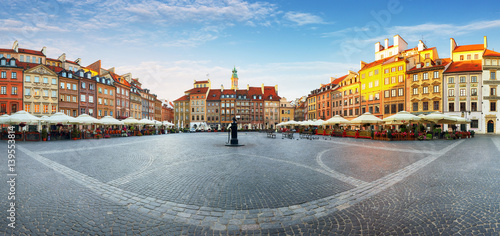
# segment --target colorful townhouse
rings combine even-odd
[[[115,98],[115,91],[116,89],[114,85],[114,81],[112,79],[98,76],[95,76],[96,86],[97,91],[96,95],[97,99],[97,118],[101,118],[105,116],[109,116],[114,117],[115,113],[115,108],[114,104]]]
[[[485,123],[481,123],[482,127],[481,129],[490,134],[500,134],[500,130],[498,127],[500,115],[500,98],[499,89],[500,81],[498,75],[499,70],[500,72],[500,53],[487,49],[483,52],[482,69],[483,67],[482,80],[483,85],[482,88],[483,99],[482,110],[482,119]]]
[[[96,99],[96,83],[95,78],[92,77],[92,72],[88,71],[86,72],[82,68],[73,74],[79,79],[79,85],[78,98],[79,102],[78,107],[79,111],[79,115],[84,114],[88,114],[89,116],[96,117],[97,104]]]
[[[279,118],[280,122],[284,122],[292,120],[294,120],[294,108],[289,100],[288,102],[287,99],[285,97],[281,97],[280,102],[279,114]]]
[[[143,118],[142,115],[142,103],[141,88],[142,84],[140,83],[138,78],[134,79],[131,79],[130,100],[130,116],[134,118],[139,120]]]
[[[174,123],[177,127],[182,128],[189,128],[190,114],[190,110],[189,95],[184,95],[174,101],[174,107],[175,111],[174,118]]]
[[[317,98],[316,105],[317,105],[316,114],[317,119],[326,120],[330,118],[331,118],[331,103],[330,94],[333,89],[336,86],[331,83],[325,84],[321,84],[317,94],[316,97]]]
[[[316,89],[317,90],[312,90],[310,94],[307,97],[307,120],[313,120],[318,119],[317,116],[317,111],[316,102],[318,90]]]
[[[453,38],[450,39],[450,53],[452,61],[448,68],[443,72],[444,78],[443,85],[446,95],[443,100],[444,106],[444,113],[448,115],[454,115],[466,118],[471,120],[471,124],[467,124],[460,125],[460,130],[474,130],[479,133],[484,132],[484,127],[478,124],[484,124],[482,112],[482,105],[483,101],[482,90],[482,57],[487,45],[486,36],[483,44],[464,45],[458,46]],[[444,125],[446,130],[449,126]]]
[[[40,117],[45,115],[50,116],[58,111],[58,81],[59,75],[48,67],[42,64],[25,63],[19,62],[19,65],[24,68],[23,99],[23,104],[24,110],[36,116]]]
[[[220,124],[220,107],[221,99],[220,101],[221,94],[221,90],[219,89],[210,89],[206,100],[206,111],[207,125],[213,130],[217,130],[221,128]]]
[[[18,111],[23,109],[23,68],[19,66],[16,58],[12,57],[9,59],[3,56],[0,59],[0,115],[7,114],[12,114]]]
[[[78,77],[74,76],[73,71],[67,70],[60,67],[53,67],[54,71],[58,74],[59,84],[59,111],[69,116],[76,117],[79,115],[79,93],[80,81]]]
[[[337,96],[332,98],[332,105],[335,101],[335,107],[332,107],[332,115],[335,109],[335,115],[340,115],[349,120],[354,118],[360,115],[361,96],[360,89],[360,79],[357,73],[349,70],[347,75],[337,78],[331,82],[339,86],[334,89],[335,92],[332,91],[332,96]]]

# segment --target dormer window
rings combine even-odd
[[[269,96],[270,99],[272,99],[272,96]]]
[[[64,77],[68,76],[66,74],[66,72],[62,72],[62,76]]]
[[[90,73],[87,73],[87,78],[90,79],[91,78],[90,75],[91,77]]]
[[[16,66],[16,60],[12,59],[10,61],[10,66]]]
[[[83,72],[80,71],[79,75],[80,73],[80,75],[78,76],[83,77]]]
[[[100,82],[100,78],[98,77],[96,77],[96,81],[99,82]]]
[[[68,78],[72,78],[72,73],[69,73],[68,76]]]
[[[0,65],[5,66],[6,65],[6,61],[7,60],[3,59],[0,61]]]

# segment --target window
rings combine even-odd
[[[379,93],[376,93],[375,96],[375,100],[379,100]]]
[[[394,76],[392,77],[391,78],[391,83],[394,83],[392,84],[396,83],[396,77]]]
[[[48,113],[48,105],[43,105],[43,113]]]
[[[440,102],[438,101],[433,101],[433,110],[438,111],[439,110],[439,106]]]
[[[373,82],[369,82],[369,88],[372,88],[373,86]]]
[[[376,87],[379,86],[379,80],[376,80],[374,83],[375,88]],[[351,93],[352,95],[352,91],[351,89]]]
[[[413,81],[418,81],[418,74],[414,74],[413,77]]]
[[[449,97],[453,97],[454,95],[454,89],[449,89],[448,91],[448,95]]]
[[[69,83],[68,84],[67,82],[66,87],[69,91],[71,88],[71,84]]]
[[[109,94],[112,95],[113,95],[113,91],[111,89]]]
[[[30,77],[31,76],[25,76],[25,82],[31,82]]]
[[[82,102],[86,102],[86,97],[83,93],[81,96],[81,100],[80,101]]]
[[[460,92],[460,96],[462,97],[466,96],[466,89],[460,89],[459,92]]]
[[[391,95],[392,97],[396,97],[396,89],[392,89],[391,91]]]
[[[399,71],[403,70],[403,66],[399,66],[398,68],[398,72]]]
[[[404,94],[404,89],[403,88],[399,88],[398,91],[398,96],[403,96]]]
[[[48,97],[49,95],[49,90],[45,89],[43,91],[43,96]]]
[[[98,104],[102,104],[102,98],[98,98]]]
[[[60,82],[61,89],[64,89],[65,85],[65,83],[64,82]]]
[[[387,84],[385,85],[389,84],[389,78],[385,78],[385,80],[384,84]]]
[[[460,102],[460,111],[466,111],[466,103],[464,102]]]
[[[391,113],[393,114],[397,112],[396,109],[396,104],[391,104]]]
[[[39,104],[35,104],[34,108],[35,106],[35,111],[33,112],[39,113],[40,111],[40,105]]]
[[[50,97],[55,98],[57,97],[57,91],[54,91],[54,89],[52,92],[52,96]]]
[[[108,90],[106,89],[104,89],[104,94],[108,94]]]
[[[31,110],[30,107],[30,104],[25,104],[25,109],[24,110],[28,112],[32,111]]]
[[[369,101],[372,101],[373,100],[373,96],[371,93],[369,96]],[[347,100],[346,99],[345,105],[348,105],[346,104],[347,102]]]
[[[12,94],[13,95],[17,95],[18,94],[18,90],[17,87],[12,87],[12,92],[11,90]]]
[[[384,112],[385,114],[389,114],[390,113],[390,109],[389,105],[384,105]]]
[[[466,76],[460,76],[460,83],[466,83]]]
[[[39,76],[35,76],[34,78],[34,82],[37,83],[41,82],[40,81]]]
[[[6,78],[6,71],[2,71],[1,74],[1,78]]]
[[[20,55],[20,61],[23,62],[24,62],[24,55]]]
[[[26,62],[30,63],[29,62],[31,61],[31,57],[30,56],[26,56]]]
[[[449,103],[449,108],[447,109],[451,112],[453,112],[455,110],[454,107],[454,103]]]
[[[413,95],[418,95],[418,88],[413,88]]]
[[[400,83],[404,82],[404,78],[403,75],[399,75],[398,78],[398,82]]]
[[[467,60],[471,60],[471,55],[469,53],[467,56]]]
[[[472,119],[471,122],[470,127],[473,128],[478,128],[478,120],[476,119]]]
[[[390,91],[389,90],[385,90],[384,93],[384,97],[388,98],[389,96],[390,98]]]
[[[448,77],[448,83],[450,84],[454,83],[454,77]]]
[[[463,61],[464,59],[464,55],[460,55],[460,61]]]
[[[17,72],[11,72],[11,77],[12,79],[16,79],[17,77]]]
[[[423,73],[423,80],[428,80],[428,73],[426,72],[427,73]]]
[[[429,94],[428,87],[423,87],[423,94],[428,94],[428,92]]]
[[[38,89],[34,89],[34,96],[40,96],[40,90]]]
[[[385,74],[389,73],[389,69],[385,69],[384,71],[384,75]]]
[[[52,80],[52,85],[56,85],[57,83],[57,81],[54,77]]]
[[[405,110],[404,109],[404,104],[403,103],[399,103],[398,106],[398,112],[401,111]]]
[[[477,111],[477,102],[471,102],[471,111]]]
[[[423,102],[423,111],[427,111],[428,109],[428,102]]]
[[[434,71],[433,76],[433,78],[439,78],[439,71]]]
[[[439,85],[437,85],[433,87],[433,92],[435,93],[439,93]]]
[[[477,88],[471,88],[471,96],[477,96]]]
[[[490,74],[490,79],[492,80],[496,80],[496,71],[491,71]]]
[[[86,85],[85,82],[82,82],[81,87],[85,89]]]
[[[471,83],[477,83],[477,76],[471,76]]]
[[[7,87],[6,86],[2,86],[1,89],[0,95],[1,94],[7,94]]]

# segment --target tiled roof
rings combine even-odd
[[[440,67],[444,67],[450,63],[451,61],[452,60],[448,58],[444,58],[442,59],[441,60],[441,65],[434,64],[434,65],[427,67],[423,67],[424,63],[421,63],[421,67],[419,68],[418,68],[415,66],[409,70],[407,71],[410,72],[423,69],[430,68]]]
[[[203,87],[205,88],[194,88],[190,90],[186,91],[189,92],[191,93],[189,94],[206,94],[206,93],[208,89],[208,87]]]
[[[12,53],[16,53],[14,50],[10,49],[1,49],[0,47],[0,52],[7,52]]]
[[[340,84],[341,81],[345,79],[348,75],[343,75],[345,76],[342,76],[338,78],[333,81],[332,80],[332,84],[336,84],[334,85]]]
[[[18,52],[21,53],[31,54],[41,56],[46,56],[40,51],[38,51],[27,49],[18,48]]]
[[[486,49],[483,55],[483,56],[487,56],[500,57],[500,53],[498,52],[487,49]]]
[[[444,73],[464,72],[478,72],[482,71],[482,60],[471,60],[469,61],[462,61],[452,62],[452,63]]]
[[[196,81],[195,84],[208,83],[208,80],[203,80],[205,81]]]
[[[68,60],[64,61],[70,63],[72,64],[77,65],[78,65],[76,62]]]
[[[219,89],[211,89],[207,97],[207,101],[209,101],[220,100],[221,90]]]
[[[389,57],[387,58],[382,59],[366,64],[363,68],[362,67],[360,71],[363,70],[369,69],[370,68],[381,64],[389,60],[390,59],[392,59],[392,57]]]
[[[189,101],[189,96],[187,95],[185,95],[181,97],[174,101],[174,102],[183,101]]]
[[[261,87],[249,87],[249,89],[247,93],[247,97],[248,95],[252,100],[254,95],[257,96],[256,100],[257,99],[258,100],[258,96],[261,95],[263,95],[261,89]]]
[[[279,101],[281,99],[277,94],[274,86],[264,86],[264,96],[263,96],[265,100]],[[269,96],[272,96],[272,99],[269,99]]]
[[[473,45],[468,45],[456,46],[454,50],[452,51],[456,52],[471,51],[485,50],[484,45],[485,44],[471,44]]]

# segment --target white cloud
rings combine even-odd
[[[293,12],[287,12],[284,16],[284,18],[290,21],[294,22],[300,26],[310,24],[325,24],[325,23],[321,17],[309,13]]]

